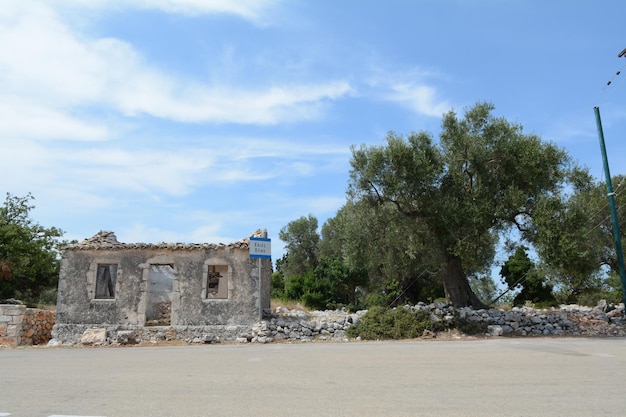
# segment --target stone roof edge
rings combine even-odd
[[[127,243],[119,242],[113,232],[109,231],[100,231],[95,235],[80,242],[75,244],[68,245],[64,250],[117,250],[140,249],[157,249],[180,250],[198,250],[228,248],[232,248],[249,249],[249,237],[259,237],[263,235],[267,236],[267,232],[259,229],[250,235],[250,236],[228,244],[220,243],[182,243],[178,242],[174,243],[170,242],[148,243]]]

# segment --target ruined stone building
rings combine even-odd
[[[249,238],[230,244],[184,244],[180,243],[136,244],[120,243],[112,232],[100,232],[91,238],[67,247],[62,254],[58,293],[56,320],[53,337],[63,343],[75,341],[86,329],[101,328],[106,329],[110,340],[114,341],[122,331],[126,338],[130,330],[135,338],[154,337],[155,330],[149,328],[167,328],[169,337],[178,338],[203,337],[207,340],[224,336],[225,331],[232,333],[229,337],[236,337],[262,318],[263,311],[270,309],[271,259],[250,259]]]

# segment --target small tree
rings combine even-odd
[[[47,289],[55,289],[58,281],[59,267],[59,238],[64,232],[54,227],[46,228],[36,223],[29,217],[29,212],[35,207],[29,203],[35,198],[30,194],[24,197],[17,197],[7,193],[4,204],[0,208],[0,298],[21,298],[28,302],[36,302],[40,297],[43,291]]]
[[[285,242],[286,255],[281,261],[281,269],[287,283],[293,276],[305,274],[308,271],[314,270],[317,265],[318,259],[318,246],[320,237],[317,231],[318,225],[318,219],[309,213],[308,217],[303,216],[296,220],[292,221],[280,230],[279,235],[279,239]]]
[[[500,274],[503,278],[503,282],[507,284],[511,289],[521,288],[521,290],[514,300],[514,305],[522,305],[528,301],[537,304],[552,305],[556,304],[556,300],[552,292],[552,288],[541,275],[527,254],[527,248],[520,245],[504,264],[501,269]]]

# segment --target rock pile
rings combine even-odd
[[[341,311],[316,311],[308,313],[298,310],[291,310],[279,307],[271,319],[258,323],[252,328],[250,333],[237,338],[236,341],[242,343],[250,342],[254,343],[285,342],[310,342],[315,340],[342,342],[349,341],[345,331],[351,326],[360,322],[365,310],[352,314]]]
[[[52,329],[55,323],[55,312],[47,310],[35,309],[28,308],[25,312],[22,323],[21,345],[36,345],[47,344],[51,337]]]

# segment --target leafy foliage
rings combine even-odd
[[[542,200],[539,205],[532,240],[539,255],[549,268],[549,272],[557,284],[556,294],[560,302],[595,305],[601,297],[613,302],[623,301],[611,222],[604,182],[594,183],[591,178],[578,172],[573,192],[567,196],[553,196]],[[618,221],[621,226],[621,238],[624,243],[626,219],[626,211],[622,209],[626,204],[626,197],[622,187],[626,180],[625,176],[617,176],[612,181],[616,184],[615,195],[618,211]]]
[[[293,300],[301,300],[308,308],[323,309],[332,309],[344,306],[351,308],[357,308],[359,303],[356,291],[358,287],[367,285],[367,274],[362,270],[351,268],[334,256],[319,256],[319,244],[320,238],[317,232],[317,220],[314,216],[310,215],[291,222],[281,230],[279,237],[287,243],[287,253],[277,264],[278,271],[273,278],[273,285],[280,287],[274,290],[274,295]]]
[[[435,299],[444,296],[443,287],[436,274],[439,264],[431,246],[415,238],[419,224],[401,215],[391,204],[372,207],[362,202],[348,203],[339,210],[334,218],[329,219],[322,228],[322,239],[320,243],[320,253],[326,256],[334,256],[353,270],[366,270],[368,277],[367,284],[368,292],[366,305],[394,306],[421,300]]]
[[[281,229],[279,233],[279,238],[286,243],[285,248],[287,253],[285,257],[282,261],[281,269],[287,282],[294,276],[303,274],[307,271],[312,270],[317,266],[318,254],[318,246],[320,238],[317,231],[318,225],[318,219],[309,213],[308,217],[303,216],[296,220],[292,221],[286,226]]]
[[[17,197],[7,193],[5,201],[0,210],[0,298],[20,298],[29,303],[37,302],[43,294],[47,294],[47,298],[51,297],[50,292],[55,290],[58,281],[59,265],[59,243],[58,239],[63,233],[59,228],[46,228],[34,222],[29,216],[30,211],[34,208],[29,202],[35,198],[30,194],[24,197]]]
[[[500,272],[504,282],[512,289],[522,288],[513,301],[515,305],[523,305],[527,302],[542,306],[557,305],[556,300],[552,292],[552,288],[541,275],[527,254],[527,248],[524,246],[519,246],[516,250],[503,265]]]
[[[347,335],[351,337],[359,337],[369,340],[402,339],[421,337],[425,329],[433,331],[441,330],[435,322],[431,321],[429,312],[425,311],[414,311],[401,307],[394,309],[388,309],[381,306],[374,306],[363,316],[361,322],[348,328]]]
[[[446,297],[453,305],[481,307],[495,296],[495,284],[489,275],[498,241],[513,230],[521,243],[531,246],[539,256],[539,267],[533,264],[520,253],[513,256],[503,270],[504,281],[514,282],[524,275],[515,303],[553,304],[557,302],[595,304],[600,297],[618,303],[622,298],[604,183],[594,184],[587,170],[574,164],[563,150],[523,131],[522,126],[492,115],[494,108],[490,103],[478,103],[459,117],[453,111],[444,115],[438,141],[425,131],[404,136],[389,132],[384,145],[353,147],[347,203],[317,232],[317,219],[311,215],[296,220],[282,229],[280,237],[287,242],[287,253],[281,266],[284,297],[296,297],[318,307],[351,304],[391,306]],[[626,195],[621,187],[626,177],[613,178],[618,208],[626,205]],[[626,225],[626,210],[619,210],[619,224]],[[355,285],[352,281],[356,272],[368,275]]]
[[[524,231],[530,229],[536,204],[543,195],[557,193],[567,177],[569,160],[565,152],[551,144],[542,142],[536,135],[522,133],[522,127],[492,115],[493,105],[486,103],[479,103],[466,111],[465,116],[459,119],[453,111],[444,116],[438,145],[427,132],[413,133],[405,138],[392,132],[388,134],[386,146],[363,146],[353,149],[351,177],[349,192],[353,202],[361,201],[375,208],[391,206],[401,215],[413,221],[414,227],[405,231],[417,242],[429,245],[434,255],[432,262],[439,260],[444,266],[442,276],[447,296],[456,306],[466,305],[483,306],[470,287],[467,279],[467,275],[484,271],[492,262],[498,235],[512,226]]]

